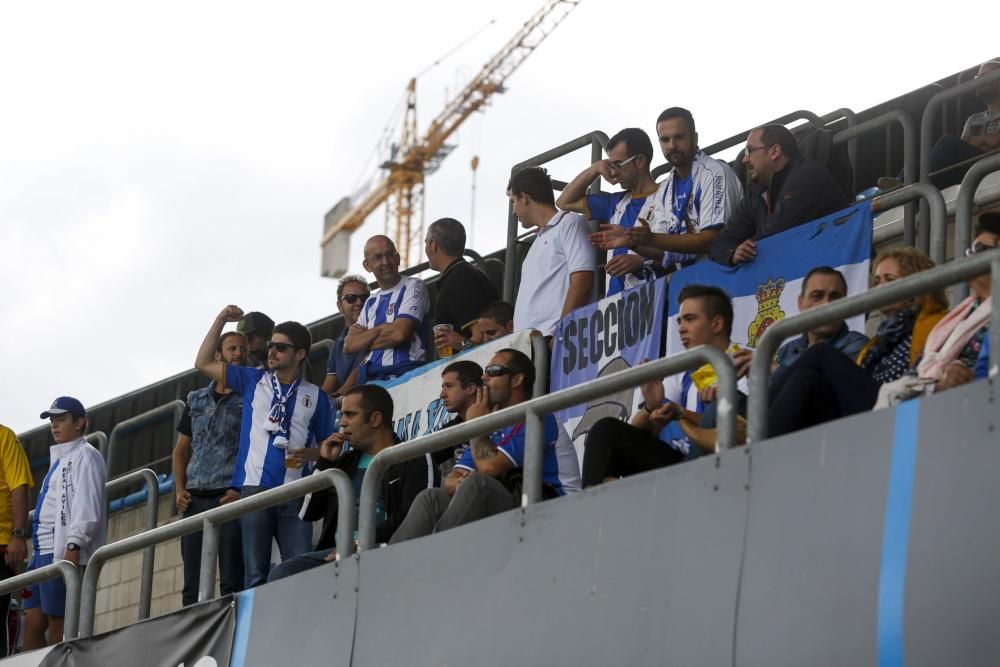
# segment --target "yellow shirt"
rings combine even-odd
[[[24,450],[13,431],[4,426],[0,425],[0,545],[8,545],[11,536],[12,524],[11,491],[22,485],[33,486],[33,481],[28,460]]]

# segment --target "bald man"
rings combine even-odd
[[[366,301],[357,322],[350,327],[343,346],[346,354],[363,353],[363,357],[359,369],[357,384],[361,385],[371,380],[391,380],[425,362],[425,348],[420,332],[429,308],[428,296],[422,281],[414,277],[401,275],[399,271],[400,257],[391,239],[380,234],[369,238],[364,247],[364,268],[375,276],[378,287]]]

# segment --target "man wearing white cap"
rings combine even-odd
[[[85,438],[87,422],[85,409],[80,401],[71,397],[58,397],[39,418],[49,419],[55,444],[50,448],[50,467],[42,483],[36,505],[32,528],[33,554],[28,571],[50,565],[56,558],[66,560],[81,568],[86,565],[94,551],[105,544],[107,536],[107,504],[105,494],[107,471],[103,457]],[[24,650],[31,650],[46,646],[45,632],[49,632],[48,645],[62,642],[66,591],[61,577],[29,587],[32,595],[24,601],[25,617]]]

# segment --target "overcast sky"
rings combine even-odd
[[[0,325],[7,369],[0,421],[19,432],[42,424],[37,415],[58,395],[71,394],[90,406],[186,369],[214,316],[228,302],[269,313],[274,319],[310,322],[333,312],[335,281],[319,277],[322,215],[353,188],[409,78],[495,19],[491,26],[418,82],[420,129],[541,4],[541,0],[494,2],[431,0],[424,2],[173,2],[3,3],[0,13]],[[639,126],[652,133],[655,116],[666,106],[681,105],[693,110],[704,145],[801,107],[822,114],[845,105],[858,111],[996,55],[995,46],[968,37],[970,11],[984,4],[948,3],[949,17],[907,10],[895,3],[849,2],[810,7],[799,2],[706,4],[581,0],[580,5],[508,82],[508,92],[466,124],[455,139],[459,146],[427,184],[426,220],[448,215],[467,222],[471,212],[471,157],[480,156],[473,248],[485,253],[503,246],[506,227],[505,185],[511,165],[589,131]],[[354,236],[351,269],[360,270],[360,246],[366,236],[381,231],[385,215],[380,211]],[[569,180],[590,158],[582,152],[553,166],[553,176]]]

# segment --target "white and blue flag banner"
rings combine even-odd
[[[440,398],[441,384],[441,373],[448,364],[461,360],[473,361],[481,367],[485,367],[494,354],[503,348],[511,348],[525,353],[530,358],[532,354],[530,331],[514,333],[447,358],[434,361],[419,367],[391,381],[372,383],[386,388],[393,399],[393,427],[398,437],[403,441],[429,434],[439,429],[456,416],[445,410]]]
[[[870,201],[865,201],[841,211],[758,241],[756,260],[733,267],[724,266],[712,261],[703,261],[673,274],[669,285],[667,355],[683,351],[677,332],[676,316],[679,310],[677,296],[684,285],[701,284],[721,287],[732,298],[734,310],[733,342],[744,347],[754,348],[767,328],[776,321],[798,313],[798,298],[801,292],[803,278],[813,268],[824,266],[832,267],[842,272],[846,278],[848,295],[860,294],[868,289],[868,277],[872,248],[872,214]],[[860,315],[846,321],[850,329],[864,333],[864,316]]]
[[[550,373],[550,387],[553,392],[655,359],[660,356],[663,326],[664,300],[666,296],[665,277],[639,285],[575,310],[560,321],[554,333]],[[638,388],[629,389],[557,412],[555,416],[563,425],[573,441],[579,460],[583,461],[583,442],[592,425],[605,416],[628,420],[642,399]]]

